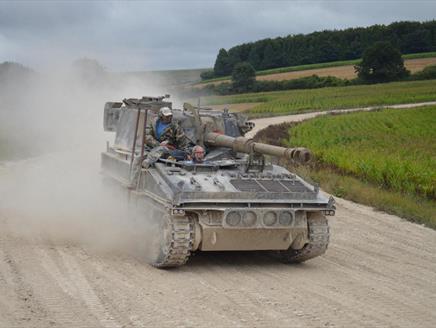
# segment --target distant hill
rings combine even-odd
[[[119,73],[124,76],[137,77],[135,78],[150,80],[156,79],[158,84],[168,86],[174,86],[187,85],[195,83],[201,81],[200,74],[203,72],[209,70],[206,68],[201,69],[188,69],[170,70],[133,72]]]
[[[33,70],[21,64],[13,62],[4,62],[0,64],[0,96],[1,102],[0,111],[8,110],[14,106],[10,105],[15,102],[15,98],[20,96],[27,91],[33,80],[34,81],[37,78],[38,74]]]
[[[201,80],[200,75],[201,73],[210,69],[211,68],[189,69],[161,70],[151,71],[122,72],[116,73],[108,71],[95,60],[86,58],[82,58],[73,62],[72,67],[80,76],[86,80],[95,80],[96,77],[103,78],[109,78],[118,76],[129,77],[135,77],[139,79],[150,80],[156,79],[158,83],[162,85],[171,86],[196,83]],[[21,82],[37,75],[35,71],[19,63],[13,62],[4,62],[0,64],[0,83],[4,84],[5,83],[14,83],[16,80]]]
[[[229,75],[237,63],[247,61],[257,70],[263,70],[282,67],[357,59],[361,57],[364,50],[369,46],[378,41],[388,41],[400,50],[402,54],[436,51],[436,20],[425,22],[396,22],[389,25],[375,25],[367,27],[350,28],[342,30],[328,30],[306,34],[289,35],[285,37],[269,38],[250,43],[246,43],[235,46],[228,50],[220,49],[214,65],[214,73],[216,77]]]
[[[9,83],[16,80],[23,80],[35,75],[35,71],[21,64],[13,62],[4,62],[0,64],[0,83],[4,83],[9,82]]]

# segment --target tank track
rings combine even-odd
[[[305,261],[316,257],[321,255],[325,253],[328,247],[329,239],[329,231],[328,220],[323,214],[319,213],[312,213],[308,219],[308,225],[309,241],[302,249],[296,250],[290,248],[284,251],[279,251],[274,254],[279,258],[279,260],[285,263],[300,263]]]
[[[168,224],[168,238],[162,248],[162,258],[152,263],[153,266],[159,268],[166,268],[177,267],[185,264],[188,260],[193,247],[194,239],[194,225],[193,218],[188,216],[182,217],[174,217],[170,216]]]

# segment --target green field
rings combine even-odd
[[[297,71],[335,67],[350,65],[355,65],[359,63],[362,59],[355,59],[353,60],[337,61],[331,62],[311,64],[302,65],[285,67],[271,69],[258,71],[256,73],[257,76],[267,75]],[[402,55],[403,59],[408,59],[429,58],[436,57],[436,52],[428,52],[424,53],[419,53]],[[201,81],[200,83],[206,83],[220,81],[229,80],[231,76],[226,76],[222,77]]]
[[[229,96],[214,96],[202,98],[203,104],[211,105],[260,102],[261,103],[247,112],[250,117],[260,117],[291,114],[304,112],[326,110],[363,107],[370,106],[380,106],[405,103],[413,103],[429,101],[436,101],[436,80],[428,80],[424,81],[419,81],[397,82],[381,84],[351,86],[302,90],[295,90],[272,92],[244,94]]]
[[[361,112],[334,116],[320,117],[310,120],[291,129],[289,146],[305,145],[312,150],[320,162],[336,168],[342,172],[356,176],[385,188],[412,194],[417,194],[430,199],[436,199],[436,107],[424,107],[419,109],[407,110],[386,110],[375,112]]]
[[[436,136],[436,105],[426,107],[401,110],[387,110],[323,116],[297,124],[285,123],[273,126],[261,131],[255,136],[255,140],[271,144],[289,146],[305,146],[311,149],[316,158],[308,165],[296,165],[292,162],[282,161],[292,171],[310,181],[314,181],[320,184],[322,189],[336,196],[341,197],[385,211],[436,229]]]
[[[294,126],[289,131],[288,146],[306,146],[314,153],[319,170],[312,172],[311,176],[323,180],[322,176],[337,180],[340,175],[350,178],[339,187],[330,188],[332,192],[345,196],[357,188],[353,177],[370,187],[359,187],[353,198],[357,201],[375,206],[394,213],[406,216],[434,227],[436,226],[436,105],[417,109],[364,112],[319,117]]]

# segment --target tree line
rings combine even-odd
[[[232,47],[228,50],[220,49],[215,62],[213,71],[205,72],[202,79],[230,75],[237,64],[243,62],[249,62],[255,70],[262,70],[289,66],[356,59],[361,57],[365,49],[379,41],[389,42],[403,54],[423,52],[436,51],[436,20],[424,22],[413,22],[407,21],[397,22],[387,25],[375,25],[367,27],[351,28],[340,30],[328,30],[306,34],[289,35],[285,37],[269,38],[250,43],[246,43]]]
[[[194,87],[191,91],[193,96],[208,95],[213,94],[222,95],[226,95],[250,92],[262,92],[297,89],[310,89],[328,87],[348,86],[353,85],[377,83],[405,80],[419,80],[436,79],[436,65],[428,66],[421,71],[412,74],[405,68],[403,59],[400,51],[389,43],[380,41],[375,43],[363,52],[362,59],[358,64],[354,66],[357,76],[355,79],[343,79],[332,76],[325,76],[321,77],[316,75],[287,80],[276,80],[270,81],[256,80],[256,72],[252,65],[248,62],[237,63],[234,68],[231,75],[231,83],[225,82],[217,84],[211,83],[206,85],[200,89]]]

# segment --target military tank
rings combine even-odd
[[[207,149],[207,154],[202,164],[189,161],[178,161],[173,158],[161,158],[149,168],[142,167],[142,160],[150,150],[145,144],[145,132],[151,119],[156,116],[159,109],[164,106],[173,108],[167,95],[160,97],[129,98],[119,102],[106,102],[104,109],[104,130],[115,132],[115,140],[101,155],[102,173],[124,188],[135,205],[157,221],[155,250],[148,260],[152,265],[159,268],[177,267],[186,263],[191,253],[199,251],[265,251],[285,263],[299,263],[321,255],[326,251],[329,241],[329,228],[326,216],[335,214],[334,199],[325,195],[316,185],[310,184],[295,174],[280,166],[271,164],[266,156],[277,156],[304,163],[310,160],[310,151],[304,148],[285,148],[255,142],[243,135],[255,126],[242,115],[224,110],[220,111],[184,104],[182,109],[173,109],[173,120],[177,121],[193,144],[202,145]]]

